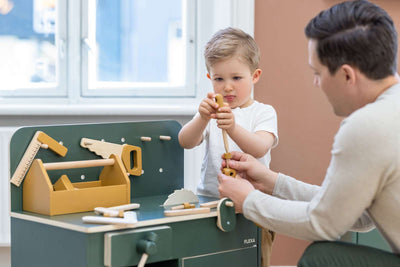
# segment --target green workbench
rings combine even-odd
[[[119,144],[128,144],[140,147],[142,151],[143,173],[139,176],[130,175],[131,189],[131,203],[141,203],[140,209],[136,210],[138,222],[133,225],[112,225],[86,224],[82,222],[82,217],[88,215],[95,216],[94,212],[87,212],[50,216],[23,211],[22,206],[23,185],[18,187],[11,183],[11,258],[13,267],[38,266],[42,267],[119,266],[136,266],[143,254],[138,250],[138,242],[148,239],[149,235],[156,234],[158,238],[153,243],[153,250],[147,261],[145,266],[180,266],[188,267],[205,266],[209,267],[218,266],[260,266],[260,245],[261,237],[260,230],[250,221],[238,214],[235,229],[229,232],[223,232],[216,226],[217,212],[213,208],[210,213],[169,217],[165,217],[163,204],[167,197],[176,190],[183,188],[183,150],[179,145],[177,138],[181,126],[176,121],[151,121],[139,122],[45,126],[20,128],[12,137],[10,145],[10,174],[14,172],[36,131],[42,131],[68,148],[68,152],[64,158],[44,149],[40,149],[35,156],[45,162],[57,162],[99,159],[100,157],[79,145],[81,138],[89,138]],[[97,180],[102,167],[67,170],[72,183],[84,181],[92,181]],[[65,171],[57,170],[48,173],[53,184]],[[200,203],[208,202],[216,199],[199,196]],[[159,135],[170,136],[172,140],[160,140]],[[141,141],[141,137],[152,137],[150,142]]]

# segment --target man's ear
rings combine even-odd
[[[346,83],[350,85],[354,85],[356,81],[356,74],[355,69],[351,66],[347,64],[345,64],[340,67],[345,79]]]
[[[252,76],[253,76],[252,78],[253,84],[257,83],[260,78],[261,74],[262,74],[262,70],[260,69],[256,69],[253,74]]]
[[[208,72],[207,74],[207,78],[211,80],[210,74]]]

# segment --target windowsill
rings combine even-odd
[[[193,100],[188,103],[180,104],[167,104],[169,103],[162,104],[158,103],[148,104],[125,103],[119,104],[112,103],[112,104],[101,103],[97,104],[92,103],[78,104],[64,104],[66,103],[54,104],[4,104],[0,105],[0,116],[15,116],[19,115],[32,116],[83,116],[81,115],[90,116],[113,116],[118,115],[122,116],[126,115],[155,116],[192,116],[196,113],[198,106]]]

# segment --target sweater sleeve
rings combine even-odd
[[[281,175],[274,191],[274,196],[267,195],[256,190],[251,192],[243,203],[244,216],[271,230],[297,238],[309,240],[335,240],[350,229],[358,229],[365,230],[372,228],[372,223],[366,211],[373,201],[376,194],[381,188],[382,184],[381,177],[385,162],[390,162],[391,155],[385,154],[382,150],[387,146],[382,144],[384,138],[378,131],[367,128],[376,126],[367,123],[363,120],[359,121],[348,123],[343,123],[334,141],[331,161],[321,188],[307,186],[289,177]],[[301,190],[307,192],[302,194]]]
[[[315,185],[308,184],[295,179],[289,176],[279,173],[277,181],[274,188],[273,195],[282,199],[292,200],[305,201],[310,201],[317,193],[320,189],[320,187]]]

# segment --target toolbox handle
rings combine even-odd
[[[43,165],[46,170],[52,170],[69,169],[82,168],[103,166],[114,165],[115,161],[114,159],[100,159],[96,160],[90,160],[76,161],[62,162],[44,163]]]

